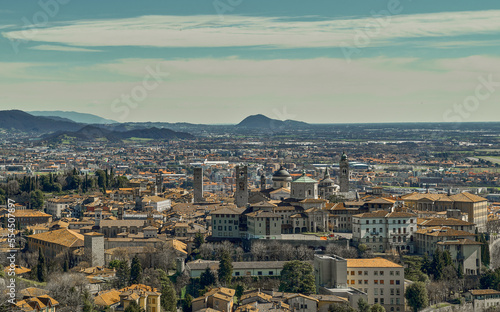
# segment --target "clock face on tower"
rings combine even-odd
[[[240,190],[244,190],[244,186],[245,186],[243,182],[239,182],[239,188]]]

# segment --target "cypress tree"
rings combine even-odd
[[[42,250],[40,246],[39,248],[39,251],[37,267],[36,268],[37,278],[39,282],[45,282],[46,280],[46,264],[44,255]]]
[[[142,273],[142,267],[138,258],[136,254],[132,260],[130,272],[130,284],[137,284],[140,282]]]

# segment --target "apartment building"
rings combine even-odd
[[[427,253],[428,255],[432,256],[438,247],[441,251],[448,250],[455,265],[462,264],[464,271],[463,273],[467,275],[479,275],[481,271],[481,243],[475,241],[475,237],[476,235],[469,232],[457,230],[447,227],[431,227],[427,228],[419,229],[416,234],[416,239],[417,253],[423,254]]]
[[[374,258],[372,259],[347,259],[347,281],[348,285],[366,293],[368,297],[368,303],[373,305],[378,303],[383,306],[386,310],[391,312],[398,311],[405,311],[404,286],[404,267],[383,258]]]
[[[212,219],[212,236],[219,238],[241,238],[240,229],[240,218],[245,209],[243,208],[238,208],[233,205],[231,206],[223,207],[218,209],[211,212],[210,215]]]
[[[365,244],[374,251],[382,252],[388,250],[394,250],[407,251],[411,253],[415,252],[414,244],[415,234],[417,230],[417,215],[406,212],[388,212],[383,210],[354,215],[353,218],[353,241],[355,245]]]

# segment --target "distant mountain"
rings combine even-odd
[[[103,118],[92,114],[75,112],[73,111],[32,111],[27,113],[29,113],[35,116],[52,117],[59,117],[68,119],[78,123],[93,124],[108,124],[119,123],[113,120]]]
[[[252,115],[247,117],[235,126],[239,128],[256,129],[284,129],[297,128],[297,127],[301,128],[309,126],[307,123],[298,121],[290,120],[283,120],[285,121],[270,118],[261,114],[256,115]]]
[[[159,140],[182,139],[191,139],[195,137],[188,133],[182,132],[178,132],[168,129],[163,128],[163,129],[156,128],[138,129],[127,131],[115,131],[92,125],[88,125],[75,132],[61,131],[50,135],[46,135],[43,139],[50,141],[101,141],[118,142],[124,140]]]
[[[44,133],[48,133],[56,131],[75,131],[83,127],[83,125],[72,121],[60,120],[56,122],[52,119],[47,117],[34,116],[28,113],[18,110],[5,110],[0,112],[0,128],[25,132]]]

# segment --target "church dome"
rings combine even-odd
[[[275,181],[290,181],[292,180],[291,176],[287,170],[282,166],[280,166],[280,169],[275,172],[272,177],[272,180]]]

